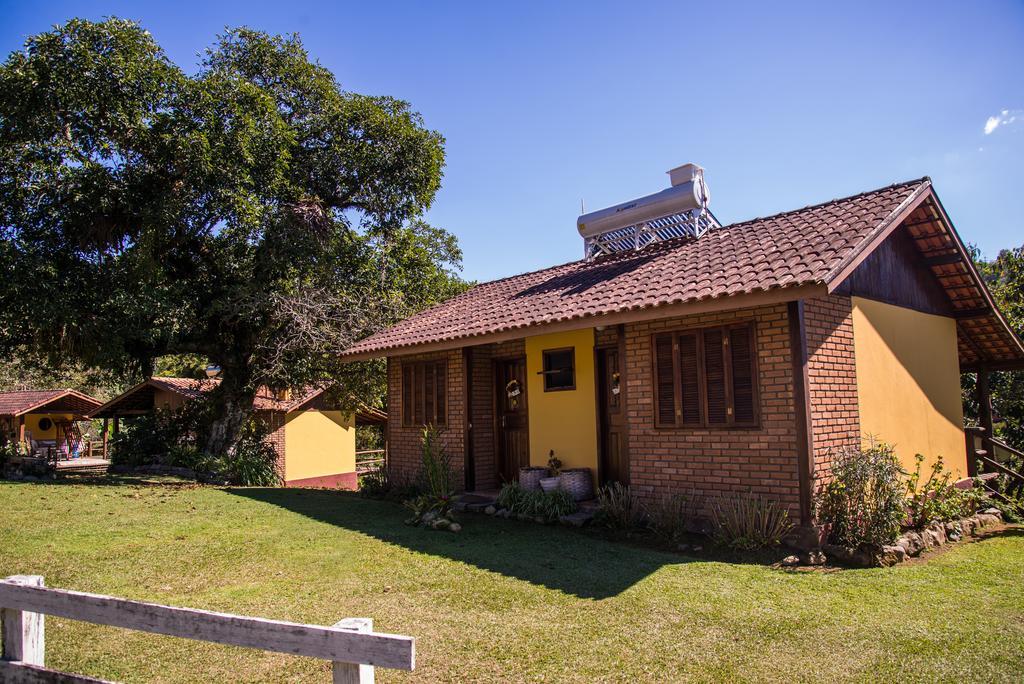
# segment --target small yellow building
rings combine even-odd
[[[382,412],[365,408],[355,413],[343,411],[327,402],[324,388],[309,388],[293,391],[274,392],[264,387],[258,391],[253,406],[269,427],[268,440],[278,454],[278,468],[284,485],[292,487],[328,487],[355,490],[358,486],[356,467],[356,425],[381,423],[387,420]],[[130,389],[92,412],[93,418],[112,418],[117,432],[121,420],[163,409],[174,410],[214,389],[219,383],[219,379],[198,379],[169,377],[153,377]]]

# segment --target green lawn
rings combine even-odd
[[[653,551],[598,539],[578,531],[468,515],[461,535],[403,527],[404,510],[395,504],[363,500],[349,494],[307,490],[229,490],[205,487],[2,483],[0,487],[0,574],[42,574],[49,585],[172,604],[322,624],[350,616],[372,616],[378,630],[417,636],[417,672],[378,671],[379,680],[517,681],[820,680],[1020,681],[1024,676],[1024,531],[1015,528],[983,541],[961,545],[925,563],[889,569],[789,573],[754,564],[733,564]],[[142,634],[48,617],[47,658],[52,667],[124,681],[330,681],[328,665],[324,662]]]

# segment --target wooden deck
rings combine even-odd
[[[61,460],[56,462],[56,471],[62,473],[87,471],[91,473],[96,472],[106,472],[110,465],[110,461],[105,459],[97,458],[89,458],[84,457],[66,460]]]

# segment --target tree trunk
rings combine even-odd
[[[245,371],[232,373],[232,369],[224,368],[224,378],[219,386],[209,396],[212,418],[206,440],[206,452],[213,455],[223,455],[229,452],[237,443],[242,429],[253,410],[254,391],[242,377]]]

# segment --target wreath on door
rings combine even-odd
[[[517,397],[521,393],[521,389],[518,380],[513,379],[507,384],[505,389],[508,397],[511,398]]]

